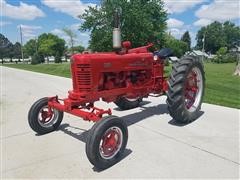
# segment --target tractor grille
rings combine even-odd
[[[80,92],[89,91],[91,91],[92,78],[91,75],[91,68],[90,64],[77,64],[77,69],[76,76],[77,76],[76,78],[78,86],[77,86]]]

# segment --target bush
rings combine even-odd
[[[57,63],[62,63],[62,61],[60,53],[56,53],[55,57],[54,58],[54,62]]]
[[[232,53],[229,53],[221,56],[217,56],[211,60],[213,61],[211,62],[218,63],[232,63],[237,62],[237,55]]]
[[[36,65],[34,64],[39,64],[44,62],[44,58],[43,55],[36,53],[32,56],[31,64]]]
[[[212,61],[216,63],[232,63],[237,61],[237,54],[231,53],[227,53],[227,47],[221,47],[216,53],[217,55]]]
[[[232,63],[237,62],[238,59],[237,54],[233,53],[229,53],[226,55],[227,61],[228,63]]]

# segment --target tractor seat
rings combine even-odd
[[[154,55],[156,55],[161,59],[166,59],[166,58],[171,56],[173,53],[172,49],[168,48],[162,48],[160,51],[154,52]]]

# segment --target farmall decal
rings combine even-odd
[[[129,64],[129,66],[136,67],[140,67],[138,66],[142,67],[147,66],[149,65],[145,62],[145,59],[141,60],[143,61],[136,61],[132,63]]]

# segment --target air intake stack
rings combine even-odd
[[[114,13],[114,20],[113,25],[114,23],[113,36],[113,48],[117,51],[119,51],[121,48],[121,37],[120,22],[120,9],[116,9]]]

